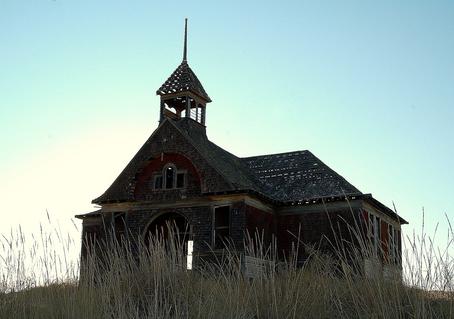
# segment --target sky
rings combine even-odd
[[[0,0],[0,197],[2,201],[0,234],[20,224],[26,230],[35,229],[47,216],[76,237],[80,236],[71,221],[74,215],[95,210],[90,201],[104,192],[158,125],[159,99],[155,92],[182,60],[184,18],[189,18],[188,61],[213,101],[207,108],[207,132],[211,140],[239,157],[308,149],[359,189],[392,208],[394,203],[400,215],[411,223],[403,228],[406,235],[421,228],[424,209],[426,231],[433,232],[439,222],[438,236],[442,241],[447,237],[448,219],[454,223],[454,170],[452,166],[454,155],[454,1],[189,1],[45,0]]]

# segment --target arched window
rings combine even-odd
[[[176,171],[174,167],[170,166],[169,166],[165,168],[165,173],[164,171],[165,177],[165,187],[166,189],[170,189],[174,188],[175,172]]]
[[[152,183],[152,188],[156,190],[167,189],[181,189],[186,187],[186,179],[187,171],[184,169],[178,169],[173,163],[169,163],[164,166],[163,170],[159,172],[155,172],[151,181]]]

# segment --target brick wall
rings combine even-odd
[[[110,214],[106,214],[103,219],[104,221],[105,236],[102,238],[107,241],[113,240],[112,233],[112,220],[116,215],[125,213],[125,220],[128,237],[132,241],[144,239],[148,228],[151,222],[158,216],[164,215],[167,213],[177,213],[185,218],[192,232],[192,238],[194,241],[194,253],[205,253],[211,251],[213,222],[213,205],[206,205],[202,206],[177,208],[153,209],[133,209],[126,212],[117,212]],[[244,232],[246,225],[245,211],[246,205],[241,201],[230,203],[231,214],[230,229],[230,238],[235,248],[242,250],[243,246]]]
[[[298,214],[286,215],[278,216],[277,221],[278,247],[279,251],[284,255],[288,256],[293,249],[299,245],[299,249],[298,253],[301,259],[305,259],[309,251],[302,246],[307,245],[313,246],[323,251],[328,252],[335,250],[338,243],[342,243],[342,239],[348,242],[355,242],[355,239],[351,232],[348,225],[355,228],[355,221],[353,216],[360,216],[358,211],[351,212],[350,210],[340,210],[332,212],[306,212]],[[358,217],[356,223],[360,222]]]
[[[137,175],[136,180],[136,185],[134,189],[134,197],[136,200],[157,201],[165,201],[176,200],[184,198],[191,198],[200,196],[201,192],[201,183],[199,174],[194,166],[189,159],[182,155],[173,153],[163,153],[162,155],[152,159],[148,163]],[[186,170],[186,184],[184,188],[180,189],[154,189],[153,180],[153,174],[161,174],[164,166],[170,163],[174,164],[178,170]]]
[[[161,156],[165,156],[166,160],[160,163],[163,167],[168,161],[175,160],[182,165],[187,167],[190,171],[194,182],[199,181],[201,191],[205,192],[227,190],[231,188],[222,176],[208,164],[205,158],[202,157],[197,150],[180,131],[176,130],[174,126],[166,121],[148,140],[139,151],[136,156],[131,162],[126,169],[125,175],[129,175],[131,179],[128,181],[128,185],[123,185],[128,188],[133,200],[135,194],[142,196],[146,193],[140,190],[136,193],[136,187],[143,187],[143,183],[136,183],[147,176],[150,170],[156,169],[152,166],[161,161]],[[152,201],[159,201],[159,196],[153,196]],[[162,194],[164,198],[167,192]],[[135,162],[135,165],[130,164]]]
[[[251,237],[254,238],[256,234],[262,237],[263,235],[263,244],[268,248],[271,243],[273,235],[276,235],[276,218],[273,213],[264,211],[252,206],[246,205],[246,228],[245,228]]]

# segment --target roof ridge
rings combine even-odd
[[[243,170],[244,173],[247,173],[247,177],[250,182],[256,183],[256,185],[262,185],[263,183],[256,177],[254,173],[250,168],[243,163],[242,158],[241,158],[230,152],[224,149],[218,145],[208,139],[208,143],[209,142],[215,147],[227,154],[234,157],[233,159],[237,162],[236,164],[240,166]],[[259,191],[262,192],[262,190]],[[269,195],[264,195],[267,196]]]
[[[139,155],[149,142],[167,122],[170,122],[170,120],[166,118],[165,118],[151,134],[134,155],[131,160],[130,160],[119,174],[105,191],[100,195],[91,201],[92,204],[99,204],[108,193],[114,185],[120,181],[121,180],[121,176],[125,173],[130,166]]]
[[[198,143],[195,143],[191,136],[179,127],[173,121],[169,121],[182,135],[186,137],[189,142],[199,153],[202,157],[206,157],[205,156],[201,151],[197,144]],[[215,167],[209,163],[209,164],[216,172],[221,175],[230,187],[235,188],[234,186],[225,175],[221,172]],[[205,136],[208,141],[209,141],[207,137]]]
[[[266,193],[262,188],[262,182],[257,178],[252,170],[248,166],[244,165],[243,161],[239,157],[232,153],[231,153],[208,139],[209,138],[205,135],[202,137],[214,148],[230,157],[230,161],[236,168],[241,170],[242,175],[244,176],[246,180],[242,182],[240,181],[232,181],[225,173],[220,170],[214,165],[210,162],[210,166],[218,172],[228,183],[232,188],[236,189],[240,189],[242,188],[237,186],[242,186],[258,192],[265,196],[270,197]],[[190,142],[199,153],[210,161],[214,161],[216,158],[211,154],[205,154],[201,151],[199,146],[197,142],[188,134],[185,135],[189,138]],[[179,131],[185,134],[184,129],[179,127],[176,123],[172,123]],[[229,158],[225,158],[224,160],[229,160]]]
[[[303,153],[307,154],[308,153],[314,155],[308,150],[300,150],[296,151],[291,151],[279,153],[266,154],[250,156],[246,157],[238,157],[243,160],[244,159],[248,159],[262,157],[269,156],[284,155],[288,154]]]

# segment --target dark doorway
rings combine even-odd
[[[147,247],[153,242],[158,242],[163,243],[167,247],[173,246],[183,248],[186,252],[186,242],[191,239],[190,236],[190,228],[185,217],[177,213],[172,212],[161,215],[151,222],[145,234],[145,243]]]

